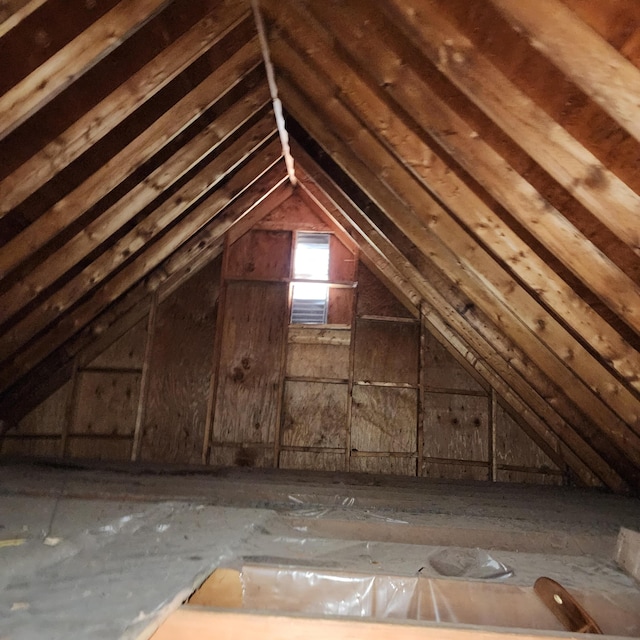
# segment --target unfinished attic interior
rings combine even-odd
[[[339,637],[429,639],[562,637],[563,630],[640,638],[640,2],[625,0],[0,0],[0,637],[168,639]]]

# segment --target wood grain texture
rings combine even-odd
[[[329,232],[330,228],[326,220],[324,220],[318,215],[296,194],[292,196],[259,222],[256,227],[265,229],[314,231],[319,232]]]
[[[437,463],[426,460],[423,463],[422,476],[430,478],[448,480],[463,480],[486,481],[490,480],[490,470],[488,466],[482,467],[469,464],[457,464]]]
[[[417,444],[417,406],[418,394],[417,390],[388,387],[379,387],[355,385],[352,392],[353,401],[352,410],[351,448],[367,452],[415,452]]]
[[[350,288],[336,287],[330,287],[328,295],[327,322],[332,325],[339,325],[352,326],[353,318],[354,289]]]
[[[79,434],[91,434],[120,436],[133,434],[140,387],[141,373],[136,373],[83,371],[79,373],[78,388],[75,399],[74,419],[70,429],[70,433]]]
[[[217,307],[220,285],[221,262],[219,258],[206,266],[159,305],[156,318],[153,345],[149,366],[148,393],[142,434],[140,459],[166,462],[197,463],[201,461],[213,354]]]
[[[416,461],[412,458],[402,458],[395,456],[352,456],[349,461],[349,470],[355,473],[364,473],[381,474],[393,476],[416,476]]]
[[[127,461],[131,459],[131,454],[133,439],[118,439],[79,437],[68,436],[65,453],[66,457],[95,460],[102,460]]]
[[[357,263],[354,253],[339,240],[333,233],[330,237],[330,243],[329,280],[335,282],[350,282],[355,280]]]
[[[292,377],[318,378],[346,380],[349,376],[350,332],[344,330],[290,325],[286,361],[286,375]]]
[[[308,452],[281,450],[280,454],[278,467],[282,469],[316,470],[325,471],[346,471],[346,462],[344,453],[326,452]]]
[[[130,329],[121,337],[114,342],[104,351],[90,362],[88,367],[111,368],[134,369],[142,368],[147,337],[147,323],[145,318]]]
[[[226,442],[259,443],[273,443],[278,425],[278,393],[282,373],[281,354],[286,336],[285,331],[288,308],[288,288],[286,284],[276,283],[230,281],[227,285],[219,370],[219,377],[213,428],[214,440]]]
[[[496,414],[496,448],[494,452],[498,465],[516,465],[538,469],[543,472],[551,469],[555,470],[559,469],[553,462],[527,435],[507,412],[498,403]]]
[[[425,383],[428,388],[434,389],[470,391],[484,392],[483,388],[446,350],[428,331],[425,337]]]
[[[313,382],[285,381],[281,439],[281,445],[301,447],[311,446],[316,447],[341,448],[346,446],[347,412],[348,388],[347,384],[332,384]]]
[[[528,484],[537,484],[555,486],[560,486],[564,484],[564,480],[562,474],[554,474],[538,472],[519,471],[504,469],[497,469],[496,482],[502,482]]]
[[[355,337],[354,380],[359,381],[408,383],[417,385],[418,381],[419,351],[419,324],[358,319],[356,324]]]
[[[231,245],[228,249],[225,277],[243,279],[270,280],[278,280],[289,278],[291,274],[291,252],[292,234],[288,231],[275,231],[255,229],[245,234]]]
[[[488,399],[480,397],[439,393],[426,393],[424,411],[425,418],[424,433],[424,453],[426,457],[448,458],[452,459],[488,461],[489,435],[488,427],[489,413]]]
[[[358,266],[358,288],[357,307],[356,311],[358,316],[367,315],[376,316],[409,318],[413,316],[398,300],[380,280],[374,276],[370,269],[360,262]]]
[[[67,407],[72,389],[73,383],[71,380],[63,385],[29,413],[19,422],[17,434],[61,435],[63,430],[67,415]]]
[[[209,463],[214,466],[231,467],[244,467],[269,468],[274,466],[273,449],[271,446],[267,447],[256,445],[227,445],[223,446],[217,445],[212,446]]]

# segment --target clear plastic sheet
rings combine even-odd
[[[443,549],[429,556],[429,564],[439,575],[447,577],[462,577],[474,579],[492,580],[513,576],[513,570],[492,556],[486,551],[478,548],[472,549],[451,547]]]
[[[361,520],[372,519],[394,524],[409,524],[406,520],[388,516],[383,513],[373,511],[369,509],[361,509],[355,497],[338,495],[332,496],[322,496],[306,494],[288,495],[291,508],[289,512],[293,515],[315,519],[319,519],[348,510],[353,518]]]
[[[346,616],[376,619],[417,620],[447,623],[562,631],[561,624],[536,596],[531,587],[478,580],[448,579],[418,576],[397,576],[362,574],[305,567],[249,565],[243,567],[240,577],[243,589],[243,609],[296,613],[321,616]],[[631,601],[615,603],[599,594],[581,595],[580,599],[602,624],[609,634],[634,637],[640,636],[640,616]]]

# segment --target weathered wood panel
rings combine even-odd
[[[559,469],[550,458],[537,446],[506,411],[498,404],[496,408],[496,421],[495,428],[496,432],[494,453],[498,465],[506,465],[527,467],[543,471]]]
[[[78,375],[75,410],[73,422],[69,433],[78,434],[92,434],[122,436],[134,434],[141,378],[141,373],[82,371]]]
[[[428,477],[436,479],[455,480],[473,480],[488,481],[490,477],[490,471],[488,466],[484,467],[467,464],[457,464],[437,463],[424,460],[422,476]]]
[[[449,458],[447,459],[488,461],[489,441],[489,410],[488,399],[483,397],[443,393],[425,393],[424,413],[424,457]]]
[[[340,448],[346,446],[347,428],[348,388],[347,384],[337,384],[313,382],[286,381],[284,393],[281,442],[283,446]]]
[[[228,253],[226,269],[226,276],[233,278],[265,280],[276,280],[290,278],[292,233],[285,231],[275,231],[254,229],[242,236],[228,248]]]
[[[329,295],[327,315],[327,320],[328,324],[341,324],[351,326],[353,319],[353,300],[354,290],[349,288],[329,287]]]
[[[412,458],[408,458],[387,456],[381,457],[359,456],[352,456],[350,459],[350,471],[374,474],[416,476],[416,460]]]
[[[351,282],[356,280],[356,257],[353,252],[340,241],[333,233],[330,237],[330,251],[329,280],[335,282]]]
[[[69,381],[56,391],[20,421],[16,435],[26,435],[30,434],[45,435],[61,435],[63,431],[68,415],[67,411],[71,393],[72,393],[73,382]]]
[[[270,213],[257,224],[256,228],[283,230],[287,230],[292,231],[297,230],[319,232],[330,232],[330,228],[326,221],[320,217],[297,195],[293,195]]]
[[[398,300],[380,280],[374,276],[372,273],[361,261],[358,266],[358,288],[357,311],[358,316],[368,315],[373,316],[410,318],[411,314]]]
[[[355,385],[352,391],[353,400],[352,405],[351,448],[359,451],[372,452],[415,452],[417,444],[417,410],[418,392],[414,389]]]
[[[426,332],[425,357],[425,385],[430,388],[435,389],[483,392],[483,388],[446,350],[430,333]]]
[[[146,402],[141,444],[140,459],[163,462],[201,463],[210,380],[212,374],[214,345],[220,284],[221,259],[217,259],[197,273],[158,306],[149,365],[148,391]]]
[[[355,337],[354,379],[358,381],[418,384],[419,350],[419,324],[413,323],[357,319]]]
[[[288,331],[288,339],[286,369],[286,376],[297,377],[346,380],[349,376],[350,331],[341,329],[330,329],[291,325]]]
[[[130,460],[131,456],[133,440],[129,439],[94,438],[90,437],[76,437],[70,436],[67,441],[65,456],[74,458],[98,460]]]
[[[258,468],[273,467],[273,448],[256,445],[239,445],[235,446],[212,446],[209,463],[214,466],[233,467],[253,467]]]
[[[288,306],[288,286],[282,283],[242,282],[227,283],[224,319],[222,331],[218,389],[213,428],[214,440],[226,442],[259,443],[274,442],[279,419],[278,411],[281,376],[283,372],[283,354]]]
[[[310,452],[290,451],[284,450],[280,452],[279,468],[284,469],[314,470],[333,471],[342,471],[346,470],[346,459],[344,453],[328,452]]]
[[[146,318],[139,322],[111,345],[105,351],[90,362],[89,367],[103,368],[142,369],[144,357],[147,335],[147,321]]]

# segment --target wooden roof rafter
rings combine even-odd
[[[394,147],[396,155],[404,154],[409,168],[417,178],[422,180],[438,199],[447,205],[489,250],[526,286],[539,294],[542,300],[573,328],[578,338],[602,355],[602,360],[624,378],[633,389],[640,392],[640,354],[621,338],[619,334],[598,315],[465,184],[450,169],[418,135],[410,129],[388,104],[377,95],[365,81],[349,71],[350,67],[331,48],[326,33],[323,44],[322,35],[311,26],[314,20],[297,6],[285,15],[278,15],[279,32],[273,36],[272,47],[279,55],[282,70],[290,60],[306,51],[309,61],[324,46],[316,68],[325,72],[330,68],[340,80],[336,86],[341,101],[364,119],[363,124],[371,129],[390,148]],[[630,303],[629,297],[638,288],[626,275],[574,229],[558,211],[552,217],[551,224],[546,223],[550,213],[547,205],[544,225],[539,223],[540,212],[532,211],[532,220],[538,220],[531,231],[540,238],[537,228],[552,243],[551,249],[561,256],[575,256],[575,270],[583,274],[586,260],[594,268],[600,267],[603,277],[595,280],[601,291],[618,297],[617,309]],[[437,124],[442,132],[452,123],[463,135],[458,136],[442,135],[446,149],[459,158],[455,145],[462,145],[467,137],[472,141],[472,131],[460,117],[454,120],[445,119]],[[415,100],[401,102],[401,106],[411,113],[419,113],[418,102],[424,95],[417,96],[418,78],[412,77],[397,85],[410,88],[406,91],[415,95]],[[452,110],[442,103],[430,101],[424,117],[434,119],[442,108],[446,110],[451,118],[457,118]],[[515,199],[518,190],[506,187],[509,206],[521,216],[527,208]],[[284,40],[283,29],[294,29],[290,44]],[[471,157],[466,165],[478,171],[477,157]],[[526,195],[526,203],[535,203],[541,197]],[[496,183],[494,165],[486,171]],[[485,144],[478,139],[472,142],[475,146]],[[374,58],[363,51],[363,58]],[[301,49],[297,53],[293,50],[296,45]],[[527,228],[526,220],[520,218]]]
[[[169,45],[159,54],[97,105],[88,111],[71,126],[0,182],[0,217],[5,215],[106,135],[187,68],[192,63],[230,33],[250,15],[247,8],[232,0],[227,0],[217,6],[184,34]]]
[[[521,376],[506,359],[501,359],[495,351],[495,340],[482,338],[468,323],[470,315],[443,297],[442,292],[417,270],[366,214],[332,183],[298,145],[294,144],[297,159],[303,170],[311,172],[313,183],[308,176],[302,178],[302,188],[309,189],[326,210],[354,234],[360,234],[360,248],[393,289],[409,295],[412,302],[422,307],[422,316],[431,331],[453,349],[516,410],[527,420],[533,438],[549,456],[560,464],[566,463],[586,485],[594,484],[593,469],[604,483],[617,490],[624,490],[625,483],[571,427],[559,416],[550,411],[543,398],[532,391],[529,380]],[[557,428],[561,434],[560,439],[552,431]]]
[[[585,375],[585,368],[573,368],[572,362],[560,363],[553,349],[546,342],[554,330],[550,317],[545,320],[545,330],[539,333],[535,318],[545,311],[524,311],[527,305],[536,304],[531,298],[515,304],[513,298],[525,292],[509,284],[502,292],[505,282],[496,264],[468,240],[463,240],[465,233],[458,227],[452,227],[445,211],[429,200],[401,166],[373,138],[367,129],[350,114],[339,101],[331,88],[324,89],[316,70],[306,71],[302,65],[294,66],[294,58],[288,57],[287,72],[281,71],[281,90],[288,102],[305,103],[320,111],[331,130],[337,132],[341,140],[334,139],[329,148],[332,156],[343,158],[343,168],[354,166],[353,151],[365,160],[393,191],[395,196],[383,196],[389,204],[382,206],[399,227],[441,270],[454,276],[457,285],[496,322],[501,325],[507,334],[578,406],[590,405],[592,417],[606,435],[618,444],[619,453],[614,455],[623,466],[621,451],[638,461],[636,434],[601,400],[595,397],[579,377]],[[637,422],[637,401],[627,393],[630,426]],[[381,191],[382,185],[365,183],[370,192]],[[317,139],[325,144],[329,134],[317,132]],[[300,116],[304,122],[311,117],[307,108]],[[627,470],[633,477],[636,473],[632,464]],[[394,198],[405,202],[399,206],[393,204]],[[496,285],[490,285],[487,277],[496,279]],[[528,328],[526,314],[531,314],[531,322]],[[556,325],[559,337],[562,332],[561,326]],[[615,405],[619,398],[610,396]],[[425,227],[418,219],[428,221]],[[309,82],[311,77],[317,78],[315,83]],[[592,382],[599,384],[596,376]],[[580,349],[574,343],[572,349]],[[296,85],[299,81],[305,88]]]

